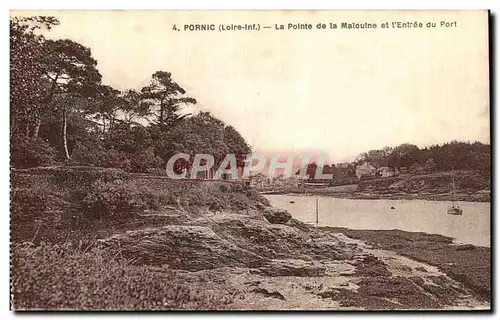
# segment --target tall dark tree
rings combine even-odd
[[[21,134],[26,137],[34,135],[37,138],[38,130],[33,135],[33,126],[38,114],[40,114],[41,103],[46,90],[47,84],[43,77],[44,71],[40,62],[45,55],[44,48],[45,38],[35,32],[42,30],[49,30],[54,26],[59,24],[58,20],[52,17],[40,16],[33,17],[13,18],[10,21],[10,87],[11,133],[16,134]]]
[[[245,164],[245,159],[247,154],[251,153],[251,149],[247,142],[235,128],[231,126],[226,126],[224,129],[224,142],[226,145],[229,153],[235,154],[236,158],[237,167],[242,168]]]
[[[93,103],[88,109],[90,112],[94,113],[94,119],[98,120],[102,123],[103,137],[107,133],[112,134],[112,128],[114,124],[117,119],[122,107],[125,105],[125,101],[120,96],[121,92],[107,85],[98,85],[95,89]]]
[[[147,117],[151,115],[151,103],[145,100],[142,94],[134,90],[130,89],[125,91],[122,95],[123,104],[121,108],[122,113],[124,122],[130,125],[134,124],[137,125],[141,125],[138,121],[139,119]]]
[[[63,40],[47,40],[44,44],[44,56],[41,62],[43,73],[46,80],[50,85],[42,101],[41,113],[36,120],[34,135],[36,138],[45,112],[49,111],[55,95],[68,95],[76,97],[86,97],[95,96],[96,89],[101,80],[101,76],[97,68],[97,61],[92,58],[90,49],[72,40],[65,39]],[[62,128],[61,133],[65,158],[69,160],[69,155],[67,151],[66,129],[67,125],[67,116],[69,105],[63,104],[59,106],[61,117]]]
[[[153,74],[151,83],[147,86],[143,87],[141,91],[144,99],[149,99],[156,108],[153,112],[157,119],[157,123],[160,127],[163,130],[171,128],[176,122],[185,117],[178,114],[179,109],[182,104],[195,104],[198,102],[193,98],[185,96],[186,90],[173,80],[170,72],[162,71],[158,71]]]

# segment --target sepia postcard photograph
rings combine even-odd
[[[490,12],[486,10],[370,11],[129,11],[125,10],[10,11],[10,310],[17,311],[273,311],[492,311],[491,203],[492,163],[490,103]]]

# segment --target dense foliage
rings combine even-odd
[[[73,165],[120,168],[130,172],[145,172],[160,173],[169,157],[177,152],[213,154],[219,162],[228,152],[240,155],[239,167],[243,165],[242,156],[251,151],[243,137],[232,127],[225,124],[208,113],[193,115],[182,112],[182,107],[187,104],[197,104],[196,100],[188,95],[185,89],[174,80],[170,72],[161,70],[154,73],[149,84],[138,90],[132,89],[121,91],[104,84],[90,49],[72,40],[67,39],[49,40],[42,35],[60,23],[53,17],[38,16],[10,19],[11,79],[11,165],[19,169],[61,163]],[[181,165],[188,168],[193,164],[189,162]]]
[[[56,245],[42,244],[37,246],[28,242],[13,246],[12,263],[13,308],[17,310],[29,309],[62,310],[155,310],[182,309],[225,309],[232,300],[231,294],[210,290],[210,286],[191,286],[174,271],[162,269],[158,270],[145,266],[135,266],[120,257],[120,253],[107,248],[95,246],[90,248],[80,247],[74,248],[70,244]]]
[[[463,142],[454,141],[441,145],[434,145],[430,147],[421,148],[412,144],[403,144],[394,148],[388,147],[378,150],[371,150],[358,156],[357,163],[368,161],[377,168],[385,166],[398,169],[404,167],[409,169],[413,166],[422,166],[428,171],[447,171],[452,169],[471,170],[476,170],[484,172],[489,172],[491,163],[491,154],[490,145],[477,142],[472,143],[468,142]]]

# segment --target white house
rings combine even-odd
[[[357,166],[356,169],[356,175],[358,179],[361,179],[361,177],[366,176],[373,176],[376,174],[377,170],[376,168],[369,163],[368,162],[364,162],[363,164]]]
[[[395,175],[395,173],[393,169],[392,171],[389,167],[385,166],[386,167],[381,167],[377,169],[377,172],[380,177],[390,177]]]

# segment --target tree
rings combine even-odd
[[[427,172],[435,172],[437,168],[437,164],[435,162],[433,158],[429,158],[425,163],[424,168]]]
[[[193,98],[182,96],[187,92],[181,86],[172,80],[170,72],[162,71],[157,71],[152,76],[152,80],[150,84],[142,88],[142,97],[149,100],[156,108],[153,112],[157,119],[157,123],[160,127],[161,130],[172,128],[175,123],[185,117],[178,114],[179,109],[181,104],[195,104],[198,102]]]
[[[61,93],[53,97],[50,107],[56,114],[61,113],[60,135],[62,150],[63,157],[68,160],[70,159],[70,154],[68,146],[68,139],[67,135],[68,127],[68,120],[69,116],[72,112],[76,110],[80,110],[84,109],[86,105],[87,99],[67,93]]]
[[[113,125],[117,119],[120,109],[125,105],[125,101],[120,97],[121,92],[107,85],[99,85],[95,87],[94,98],[92,99],[93,103],[89,106],[88,110],[90,113],[94,113],[94,119],[100,121],[102,125],[103,136],[106,136],[106,133],[112,134]]]
[[[367,154],[369,160],[372,165],[377,168],[382,167],[387,165],[387,163],[386,159],[387,155],[385,151],[383,150],[370,150]]]
[[[96,67],[97,61],[92,58],[90,49],[85,47],[78,43],[71,40],[66,39],[64,40],[47,40],[44,44],[44,56],[41,62],[43,72],[45,79],[50,85],[42,101],[41,113],[37,116],[34,137],[37,137],[44,113],[48,111],[53,100],[54,96],[63,94],[78,97],[88,97],[95,96],[96,89],[101,80],[101,76]],[[61,116],[62,129],[61,132],[63,144],[64,155],[66,159],[70,159],[67,146],[66,132],[67,124],[67,116],[69,105],[64,103],[59,105]]]
[[[214,164],[212,171],[217,170],[227,154],[237,154],[237,166],[241,168],[244,164],[244,156],[250,152],[251,150],[244,138],[232,127],[228,126],[222,121],[213,116],[207,112],[201,112],[195,116],[187,118],[181,122],[166,134],[159,152],[165,162],[172,156],[178,153],[185,153],[191,155],[189,163],[180,161],[176,170],[186,169],[191,167],[195,154],[210,154],[214,159]]]
[[[151,109],[151,103],[145,101],[142,94],[134,90],[130,89],[125,91],[122,95],[123,104],[121,108],[122,113],[124,120],[124,122],[130,125],[134,124],[137,125],[141,125],[136,121],[137,119],[147,117],[151,115],[150,107]]]
[[[251,153],[251,149],[245,140],[241,135],[234,127],[230,126],[226,126],[224,129],[224,142],[228,149],[228,153],[235,154],[236,158],[237,167],[240,168],[244,167],[245,163],[245,159],[247,154]]]
[[[163,161],[158,155],[166,159],[175,152],[206,153],[213,155],[218,165],[228,153],[237,154],[237,166],[243,165],[244,155],[250,152],[250,148],[243,137],[233,128],[208,113],[201,113],[195,116],[181,114],[180,109],[183,104],[195,104],[196,100],[186,95],[186,90],[173,80],[169,72],[159,70],[153,74],[151,83],[140,91],[128,90],[121,92],[110,86],[101,83],[101,76],[97,68],[97,62],[92,56],[90,49],[74,41],[66,39],[48,40],[39,34],[41,30],[49,30],[60,23],[52,17],[37,16],[22,18],[10,18],[10,39],[11,61],[10,70],[11,134],[12,166],[25,167],[45,165],[64,159],[76,164],[120,167],[130,171],[143,172],[160,167]],[[56,157],[57,149],[60,156]]]
[[[27,137],[32,135],[36,138],[39,132],[32,129],[36,117],[40,112],[40,108],[47,83],[43,80],[43,70],[40,62],[44,55],[44,37],[36,34],[36,31],[44,29],[49,30],[54,26],[59,24],[58,20],[52,17],[42,16],[34,16],[36,17],[11,18],[10,23],[10,86],[11,134],[21,134]]]

